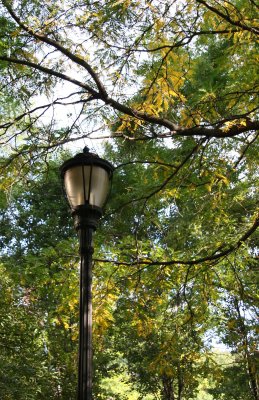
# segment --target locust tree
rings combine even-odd
[[[164,1],[76,1],[50,2],[2,0],[0,10],[1,25],[0,29],[1,189],[11,203],[17,180],[24,185],[39,180],[43,170],[49,172],[52,154],[82,139],[92,144],[105,139],[107,156],[116,166],[110,207],[96,237],[95,273],[96,311],[96,345],[101,353],[106,340],[111,344],[118,337],[113,347],[127,359],[132,378],[146,394],[153,391],[167,400],[174,398],[192,398],[198,386],[197,379],[210,370],[209,338],[215,334],[237,354],[252,398],[257,400],[255,329],[256,301],[255,288],[256,260],[258,256],[257,164],[258,148],[258,80],[257,71],[258,5],[253,1],[243,0],[221,1],[186,0]],[[10,233],[4,226],[3,251],[6,255],[30,253],[33,257],[51,245],[58,248],[57,237],[51,236],[50,217],[46,209],[39,211],[35,205],[42,201],[38,193],[31,201],[29,189],[16,204],[15,208],[21,228]],[[26,207],[34,216],[26,216],[32,227],[42,226],[35,237],[23,224],[18,215],[26,215]],[[72,231],[64,218],[66,227],[62,231],[66,241]],[[11,227],[14,219],[9,210],[4,217]],[[57,205],[54,224],[61,228]],[[136,352],[128,350],[131,338],[136,345]],[[149,359],[149,348],[152,344],[153,358]],[[138,371],[146,371],[145,379]]]

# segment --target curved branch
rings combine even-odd
[[[166,167],[173,168],[178,168],[178,166],[176,165],[171,164],[163,162],[150,160],[136,160],[134,161],[128,161],[120,164],[115,167],[114,170],[121,168],[128,165],[141,164],[153,164]]]
[[[209,128],[200,126],[184,129],[186,128],[180,128],[172,133],[176,135],[183,136],[194,136],[192,135],[200,136],[204,136],[208,138],[220,138],[233,137],[249,131],[255,131],[259,129],[259,121],[253,121],[247,118],[245,124],[238,123],[232,126],[228,130],[224,130],[224,125],[220,128],[221,127]]]
[[[72,53],[71,51],[64,47],[57,41],[50,38],[45,35],[36,33],[32,29],[25,25],[15,13],[11,7],[6,0],[3,0],[2,2],[12,17],[21,28],[26,32],[33,36],[34,38],[39,40],[50,45],[59,51],[70,59],[74,62],[86,69],[87,71],[93,79],[96,84],[99,91],[105,99],[108,96],[106,91],[98,76],[92,68],[86,61]]]
[[[139,202],[144,200],[144,204],[143,209],[147,202],[150,198],[158,193],[163,190],[166,186],[173,178],[179,171],[188,161],[192,156],[199,148],[201,146],[202,142],[205,139],[203,139],[197,144],[196,144],[190,152],[178,166],[172,166],[174,169],[173,173],[168,176],[162,183],[160,186],[159,186],[154,190],[148,194],[134,199],[132,199],[120,205],[121,206],[112,211],[112,214],[131,204]],[[115,168],[117,169],[121,166],[119,165]]]
[[[172,50],[179,47],[183,47],[189,44],[196,36],[207,35],[220,35],[224,34],[237,33],[241,31],[237,29],[225,29],[223,30],[206,30],[195,32],[189,31],[189,34],[185,36],[181,39],[171,44],[166,44],[151,48],[138,48],[135,44],[131,47],[125,47],[109,43],[104,39],[97,36],[98,40],[105,44],[107,46],[119,50],[123,50],[127,54],[136,52],[139,53],[154,53],[154,52],[166,49],[170,49]],[[180,31],[174,33],[178,34],[181,33]]]
[[[132,262],[122,262],[110,259],[93,259],[96,261],[108,263],[112,263],[116,265],[135,266],[152,266],[156,265],[163,266],[168,266],[176,264],[187,265],[192,265],[201,264],[205,262],[214,261],[219,260],[219,259],[228,255],[232,252],[238,250],[249,237],[255,232],[259,225],[259,214],[257,216],[254,223],[248,231],[243,235],[240,238],[236,243],[230,246],[225,250],[221,252],[215,251],[210,255],[198,259],[185,261],[181,260],[160,261],[144,260],[140,259]]]
[[[5,56],[0,56],[0,61],[5,61],[11,63],[28,66],[29,67],[33,68],[49,75],[54,76],[69,82],[78,86],[84,89],[90,93],[93,97],[97,99],[101,97],[100,96],[99,93],[92,88],[90,86],[67,75],[49,68],[45,67],[33,62],[25,60],[13,58]]]
[[[171,131],[171,135],[188,136],[199,136],[209,138],[211,137],[220,138],[234,137],[248,131],[253,131],[259,129],[259,121],[252,121],[247,118],[245,125],[239,124],[234,125],[226,131],[218,127],[212,128],[203,127],[201,126],[189,128],[184,128],[167,119],[157,117],[153,115],[137,111],[128,106],[124,105],[113,99],[108,97],[103,97],[101,93],[98,92],[90,86],[67,75],[42,66],[36,63],[25,60],[22,60],[5,56],[0,56],[0,61],[4,61],[16,64],[25,65],[40,71],[49,75],[57,77],[76,85],[84,89],[92,95],[94,99],[101,99],[106,105],[110,105],[114,109],[128,115],[143,121],[156,124],[163,127],[167,128]]]
[[[250,142],[248,142],[238,159],[234,165],[234,168],[237,168],[238,164],[241,162],[245,155],[245,154],[251,145],[256,141],[259,136],[259,131]]]
[[[81,99],[76,101],[66,102],[62,102],[62,100],[65,100],[75,95],[76,94],[80,94],[83,92],[74,92],[76,93],[71,93],[71,94],[62,98],[58,98],[51,102],[28,110],[22,113],[13,119],[13,120],[0,125],[0,129],[7,129],[23,118],[36,112],[43,109],[47,109],[55,105],[65,105],[63,106],[69,105],[73,105],[78,104],[85,103],[92,100],[92,98],[91,97],[87,99]]]
[[[209,127],[197,126],[190,128],[184,128],[165,118],[161,118],[153,115],[138,111],[113,99],[103,95],[103,93],[98,92],[90,86],[67,75],[62,73],[30,61],[13,58],[5,56],[0,56],[0,61],[4,61],[16,64],[25,65],[40,71],[49,75],[54,76],[81,87],[92,95],[94,99],[100,99],[107,105],[111,106],[115,110],[148,123],[152,123],[166,128],[170,130],[172,137],[173,135],[186,136],[199,136],[209,138],[213,137],[218,138],[222,138],[233,137],[252,130],[253,131],[259,129],[259,121],[251,121],[248,117],[246,120],[246,124],[236,124],[232,126],[226,131],[224,129],[224,125],[221,127]]]
[[[259,30],[255,27],[250,27],[240,21],[236,21],[231,18],[229,14],[227,15],[222,12],[216,8],[207,3],[206,1],[202,0],[195,0],[199,3],[202,4],[211,11],[219,16],[223,19],[230,23],[231,25],[238,26],[238,27],[243,29],[244,30],[249,31],[253,33],[258,35],[259,34]]]

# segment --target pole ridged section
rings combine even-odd
[[[92,244],[93,228],[89,227],[84,227],[79,229],[80,249],[81,262],[80,271],[80,310],[79,333],[79,354],[78,377],[78,400],[92,400],[92,374],[93,376],[92,367],[92,296],[91,292],[92,286],[92,260],[93,248]]]

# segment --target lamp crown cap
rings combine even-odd
[[[90,152],[88,147],[86,145],[83,150],[83,152],[77,154],[72,158],[67,160],[62,164],[61,169],[61,176],[64,177],[66,171],[71,168],[74,167],[81,165],[90,166],[95,166],[100,167],[104,169],[108,172],[109,176],[111,176],[114,169],[113,165],[109,162],[101,158],[96,154]]]

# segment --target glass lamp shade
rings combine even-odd
[[[68,200],[72,209],[80,205],[88,204],[94,206],[101,208],[104,206],[109,190],[110,185],[110,181],[108,172],[104,169],[98,166],[83,166],[79,165],[71,168],[66,171],[64,177],[64,183],[67,196]]]
[[[101,208],[104,206],[109,192],[112,173],[114,167],[107,161],[100,158],[96,155],[89,152],[88,148],[85,148],[83,153],[77,155],[63,164],[61,168],[61,172],[68,201],[72,209],[86,205]]]

